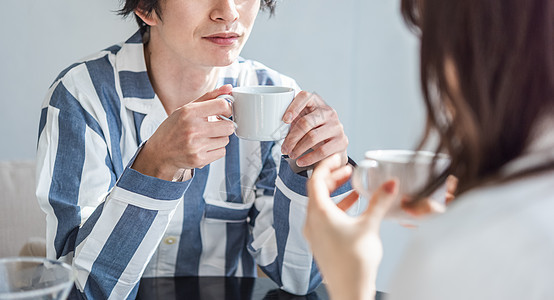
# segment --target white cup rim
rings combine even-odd
[[[280,86],[263,85],[260,85],[256,86],[242,86],[233,88],[232,93],[245,94],[262,94],[266,95],[277,94],[284,94],[294,92],[294,89],[290,87]]]
[[[436,155],[437,160],[449,160],[449,155],[442,153],[436,153],[431,151],[423,150],[392,149],[383,149],[381,150],[374,150],[366,151],[364,155],[364,159],[368,160],[375,160],[383,162],[402,164],[407,162],[405,160],[392,159],[394,158],[388,156],[395,156],[413,158],[421,158],[425,160],[417,159],[416,160],[410,159],[408,162],[418,164],[427,164],[433,161]]]

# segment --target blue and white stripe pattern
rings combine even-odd
[[[286,291],[297,294],[304,294],[316,288],[321,279],[302,234],[306,204],[305,189],[306,177],[293,173],[281,154],[279,143],[246,141],[230,135],[226,156],[195,172],[193,179],[185,182],[169,182],[147,176],[129,168],[142,143],[148,139],[167,116],[149,81],[143,56],[142,36],[138,32],[125,43],[108,48],[65,69],[50,87],[41,112],[37,158],[37,195],[41,208],[47,213],[47,256],[71,263],[77,271],[76,289],[72,295],[92,299],[115,299],[134,298],[140,277],[192,275],[255,277],[257,264]],[[256,62],[240,59],[221,71],[218,85],[284,85],[300,90],[294,81]],[[336,194],[337,199],[344,197],[351,188],[345,185]]]

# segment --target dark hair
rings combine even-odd
[[[554,111],[554,0],[460,0],[456,1],[434,0],[402,0],[401,9],[404,19],[411,29],[421,36],[420,63],[421,86],[428,116],[426,131],[419,148],[431,141],[430,136],[437,133],[439,137],[437,152],[447,152],[452,158],[451,166],[424,190],[429,191],[450,173],[459,179],[458,191],[462,192],[489,181],[506,180],[547,169],[554,168],[554,162],[546,162],[541,166],[508,177],[500,174],[501,168],[514,159],[520,156],[534,138],[533,134],[538,122]]]
[[[149,16],[154,10],[161,19],[162,14],[160,2],[165,0],[126,0],[123,6],[118,12],[119,15],[126,16],[130,15],[132,13],[134,14],[135,9],[141,9]],[[260,0],[261,2],[260,10],[269,11],[270,16],[274,14],[277,0]],[[141,30],[145,30],[148,26],[142,19],[135,14],[135,19]]]

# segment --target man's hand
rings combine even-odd
[[[287,109],[283,117],[284,122],[291,125],[290,130],[282,145],[282,153],[287,154],[293,159],[300,157],[296,162],[300,167],[312,165],[336,153],[340,154],[342,164],[345,165],[348,159],[347,154],[348,139],[346,136],[342,125],[335,110],[326,104],[318,94],[301,91],[293,100]],[[304,155],[310,149],[313,151]]]
[[[159,127],[146,143],[134,162],[132,168],[143,174],[170,181],[178,170],[185,169],[201,168],[225,155],[225,148],[229,141],[229,137],[234,131],[233,123],[225,120],[214,120],[217,115],[229,116],[233,113],[231,107],[225,99],[216,99],[219,95],[231,93],[232,86],[225,85],[215,90],[207,93],[198,99],[181,107],[173,112]]]

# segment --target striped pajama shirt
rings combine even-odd
[[[144,60],[142,38],[138,31],[127,42],[106,49],[72,65],[61,73],[49,90],[41,111],[37,156],[37,196],[41,207],[47,215],[47,256],[73,265],[77,272],[76,286],[72,296],[90,299],[112,299],[135,298],[140,277],[183,276],[219,276],[256,277],[256,263],[284,290],[297,294],[304,294],[316,289],[321,279],[302,234],[306,206],[305,185],[307,178],[293,172],[281,154],[279,142],[259,142],[243,140],[232,135],[226,148],[226,156],[200,169],[195,169],[193,178],[184,182],[169,182],[141,174],[129,167],[142,146],[167,116],[149,81]],[[272,70],[257,62],[240,58],[220,71],[218,85],[284,85],[300,90],[295,81]],[[347,184],[333,195],[337,199],[344,197],[351,188]]]

